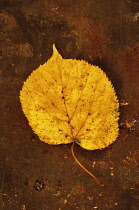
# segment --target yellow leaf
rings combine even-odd
[[[75,141],[78,144],[83,148],[90,150],[101,149],[106,147],[116,140],[118,133],[119,105],[115,91],[111,83],[104,72],[99,67],[88,64],[86,61],[73,59],[63,59],[53,44],[53,54],[51,58],[37,69],[33,71],[24,84],[20,94],[20,99],[23,111],[27,118],[34,132],[39,136],[40,140],[50,144],[67,144]]]

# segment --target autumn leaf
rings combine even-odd
[[[101,149],[106,147],[115,141],[118,135],[119,103],[114,89],[112,84],[104,72],[99,67],[88,64],[86,61],[73,59],[63,59],[53,44],[53,55],[49,60],[31,73],[24,84],[20,93],[20,99],[23,111],[28,120],[30,125],[35,133],[39,136],[40,140],[52,145],[61,144],[65,144],[75,142],[85,149],[90,150]]]

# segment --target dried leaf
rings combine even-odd
[[[50,144],[66,144],[74,141],[82,147],[88,150],[102,149],[106,147],[116,140],[118,133],[119,105],[115,91],[111,83],[104,72],[99,67],[91,65],[82,60],[68,59],[63,59],[53,44],[53,54],[51,58],[37,69],[33,71],[24,84],[20,94],[20,99],[23,111],[27,118],[34,132],[39,136],[40,140]]]

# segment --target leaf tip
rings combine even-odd
[[[59,53],[54,43],[53,46],[53,56],[58,56],[62,57]]]
[[[55,44],[53,44],[53,54],[56,50],[57,51]]]

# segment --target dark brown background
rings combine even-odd
[[[139,158],[137,154],[139,135],[139,46],[138,42],[139,34],[139,0],[133,0],[42,0],[0,0],[0,17],[1,39],[0,61],[2,62],[0,73],[0,94],[1,98],[0,102],[1,150],[1,209],[4,210],[72,210],[90,210],[94,209],[105,210],[117,210],[138,209],[139,189],[139,182],[137,174],[137,165]],[[76,145],[75,152],[78,159],[104,183],[104,187],[99,186],[91,177],[80,168],[71,155],[71,145],[65,145],[53,146],[42,143],[32,131],[21,109],[19,98],[19,91],[21,90],[23,83],[31,72],[50,58],[52,54],[52,45],[54,42],[61,55],[65,58],[70,58],[83,59],[102,68],[113,83],[120,102],[126,102],[130,105],[120,107],[121,114],[119,123],[127,121],[132,124],[130,129],[126,124],[120,130],[120,134],[116,142],[107,148],[101,151],[88,151],[83,149]],[[35,182],[37,180],[44,183],[46,187],[40,191],[36,191]]]

